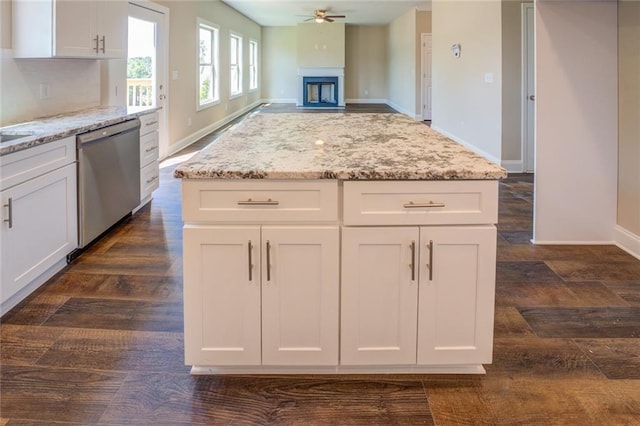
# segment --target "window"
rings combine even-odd
[[[219,101],[219,84],[218,69],[219,45],[218,38],[219,30],[214,25],[198,19],[199,40],[198,51],[198,71],[198,109],[201,109]]]
[[[250,40],[249,45],[249,90],[256,90],[258,87],[258,45],[257,41]]]
[[[242,84],[242,36],[232,33],[231,32],[230,39],[230,95],[233,97],[241,94],[243,89]]]

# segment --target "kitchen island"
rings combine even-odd
[[[498,180],[507,175],[503,169],[431,129],[400,114],[351,114],[347,113],[291,114],[254,113],[175,170],[175,177],[183,178],[185,359],[194,374],[249,373],[482,373],[492,358]]]

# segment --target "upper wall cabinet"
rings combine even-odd
[[[13,49],[15,58],[87,58],[100,59],[127,58],[127,29],[128,25],[127,2],[118,0],[114,1],[32,0],[13,0]]]

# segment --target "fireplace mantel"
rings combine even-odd
[[[338,108],[344,108],[345,104],[344,97],[344,68],[326,67],[299,67],[297,75],[298,79],[297,90],[297,97],[296,106],[303,107],[304,98],[303,89],[303,77],[338,77]]]

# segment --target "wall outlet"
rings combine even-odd
[[[40,83],[39,88],[39,95],[41,100],[46,99],[48,99],[50,96],[50,89],[49,84],[45,83]]]
[[[364,93],[365,96],[368,96],[369,93],[368,90],[365,90]]]
[[[173,70],[172,73],[172,80],[178,80],[179,78],[179,72],[177,70]]]
[[[187,125],[189,128],[192,124],[192,118],[190,117],[188,117],[187,121]]]

